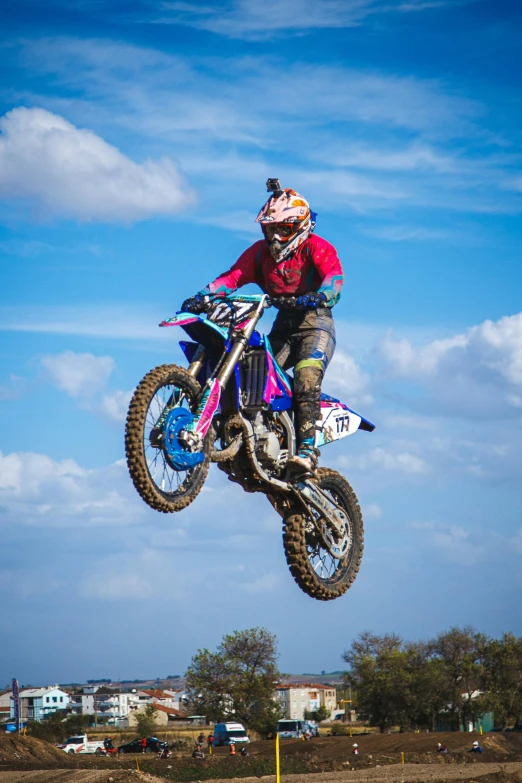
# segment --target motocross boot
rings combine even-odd
[[[296,407],[296,432],[299,445],[297,454],[287,461],[287,470],[292,473],[306,473],[313,474],[317,468],[319,452],[314,446],[316,423],[320,417],[320,402],[322,371],[317,367],[304,362],[304,366],[297,365],[294,372],[294,400]]]
[[[303,441],[296,454],[288,460],[287,467],[288,471],[293,474],[314,474],[318,465],[318,458],[320,453],[318,449],[314,447],[314,438]]]

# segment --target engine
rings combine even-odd
[[[275,418],[268,417],[266,413],[262,411],[258,411],[252,421],[256,443],[255,449],[255,453],[258,460],[265,469],[276,471],[282,468],[285,464],[288,457],[288,453],[287,449],[283,447],[285,436],[284,430]]]

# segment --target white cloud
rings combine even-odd
[[[390,471],[407,474],[418,475],[427,475],[430,471],[430,466],[423,458],[409,451],[393,451],[379,447],[371,448],[366,452],[358,456],[341,456],[338,461],[340,465],[353,471],[364,472],[368,472],[378,470]]]
[[[492,418],[502,417],[511,412],[520,411],[519,400],[522,387],[522,313],[511,316],[505,316],[495,322],[488,320],[461,333],[445,339],[434,340],[423,345],[414,345],[410,339],[393,340],[390,336],[383,341],[381,351],[390,371],[397,376],[413,380],[425,386],[430,398],[436,399],[439,407],[449,408],[466,415],[475,415],[479,410]]]
[[[125,421],[131,397],[132,397],[133,391],[126,391],[118,390],[114,392],[103,396],[99,406],[100,412],[115,421],[120,422]]]
[[[175,163],[169,157],[156,161],[148,160],[140,164],[134,162],[90,130],[79,129],[62,117],[40,108],[17,108],[7,113],[0,121],[0,197],[6,199],[27,199],[36,204],[43,214],[87,220],[112,221],[131,221],[158,215],[175,215],[193,200],[193,193],[186,185]]]
[[[474,535],[459,525],[447,526],[442,524],[428,523],[412,524],[415,529],[425,531],[430,547],[441,554],[447,561],[465,566],[470,566],[488,559],[498,550],[499,541],[492,536],[486,541],[482,533]]]
[[[421,242],[434,241],[446,241],[450,239],[454,240],[458,238],[458,233],[446,230],[410,225],[400,225],[397,224],[388,226],[379,226],[361,229],[366,235],[394,243],[399,242],[406,242],[417,241]]]
[[[349,405],[365,404],[369,404],[373,401],[369,389],[369,384],[370,380],[368,374],[364,372],[351,356],[341,350],[337,349],[327,370],[325,385],[331,393],[337,393],[343,396],[343,402]]]
[[[40,305],[28,308],[18,307],[0,307],[0,330],[26,332],[85,336],[99,338],[142,340],[160,340],[173,342],[173,329],[158,327],[159,321],[174,314],[177,308],[176,304],[172,305],[170,312],[159,313],[152,309],[145,310],[143,305],[128,303],[124,306],[116,304],[103,307],[77,305],[77,307]]]
[[[131,525],[139,521],[145,507],[136,502],[136,496],[129,482],[126,469],[120,462],[95,470],[84,469],[73,459],[55,460],[45,454],[19,452],[3,455],[0,451],[0,504],[3,509],[3,524],[16,527],[23,525],[44,527],[93,526],[109,526]]]
[[[364,504],[363,511],[363,515],[365,519],[380,519],[382,516],[382,508],[378,504],[374,503]]]
[[[371,147],[367,145],[349,145],[345,153],[341,145],[334,154],[323,158],[338,166],[363,169],[374,169],[382,171],[396,171],[433,170],[443,174],[455,171],[458,164],[452,155],[442,153],[425,144],[418,142],[407,147],[399,148],[389,148]]]
[[[11,373],[7,382],[0,384],[0,402],[5,402],[19,398],[25,391],[27,387],[27,380],[23,377]]]
[[[412,0],[408,2],[373,0],[301,0],[298,13],[293,4],[270,0],[260,3],[255,0],[230,0],[223,5],[209,5],[181,0],[168,0],[161,5],[162,13],[154,20],[158,23],[183,23],[229,37],[256,40],[262,40],[284,32],[296,34],[320,28],[341,28],[357,26],[369,15],[379,13],[421,11],[460,3],[467,0]]]
[[[89,353],[79,354],[69,350],[60,354],[43,356],[41,362],[48,372],[54,384],[73,398],[87,399],[104,388],[115,366],[114,360],[108,356],[95,356]],[[111,409],[115,411],[115,402],[107,401],[107,414]]]
[[[85,596],[91,598],[114,600],[144,599],[150,597],[152,593],[152,588],[149,582],[137,573],[127,572],[114,573],[115,562],[108,562],[103,569],[84,578],[80,586],[80,593]]]

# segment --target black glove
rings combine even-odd
[[[202,313],[206,308],[205,296],[201,294],[197,294],[191,297],[190,297],[183,302],[181,306],[181,312],[188,312],[196,314]]]
[[[296,303],[297,307],[308,309],[315,309],[322,306],[326,301],[326,297],[324,293],[320,292],[310,292],[305,294],[298,297]]]

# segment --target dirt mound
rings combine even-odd
[[[106,771],[86,771],[60,769],[56,770],[20,771],[0,772],[0,783],[139,783],[162,783],[162,779],[145,774],[138,776],[135,772],[125,771],[110,772]]]
[[[63,762],[65,754],[62,750],[45,741],[36,739],[28,736],[23,736],[15,734],[5,734],[0,736],[0,764],[23,762]]]

